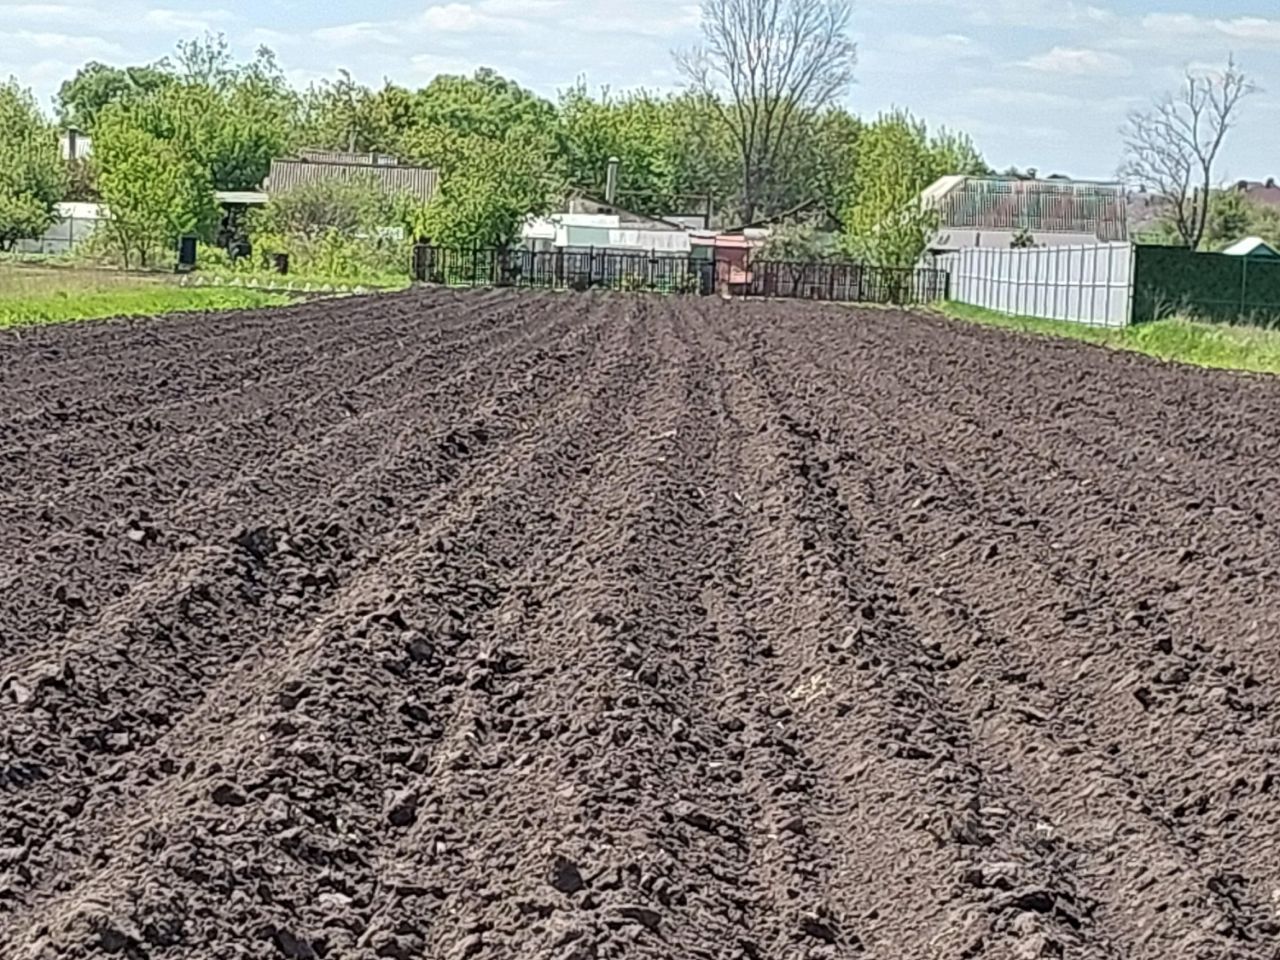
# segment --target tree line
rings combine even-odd
[[[703,44],[676,55],[688,82],[676,92],[594,90],[581,80],[550,100],[487,68],[468,76],[440,75],[417,90],[389,82],[369,88],[341,70],[334,79],[300,90],[290,87],[273,52],[261,47],[249,61],[237,61],[223,36],[207,36],[179,43],[173,54],[158,62],[124,67],[88,62],[62,84],[50,119],[15,79],[0,88],[0,123],[21,135],[0,145],[0,246],[40,233],[52,218],[52,205],[62,199],[99,199],[111,210],[113,243],[136,263],[157,255],[185,233],[212,240],[220,222],[214,191],[257,189],[274,159],[308,148],[387,154],[404,163],[434,168],[440,175],[437,196],[424,209],[398,211],[405,228],[449,246],[500,245],[514,240],[526,215],[547,212],[574,188],[601,190],[609,159],[619,159],[619,203],[645,214],[710,212],[719,225],[741,224],[800,208],[841,223],[840,250],[889,262],[918,255],[924,226],[915,215],[895,222],[925,186],[942,174],[990,172],[970,140],[961,134],[933,130],[903,111],[863,120],[842,105],[857,55],[847,36],[849,5],[839,0],[705,0]],[[57,153],[56,130],[73,128],[92,138],[92,157],[84,164],[63,164]],[[272,229],[291,215],[274,210]]]

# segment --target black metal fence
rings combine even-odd
[[[880,267],[857,263],[768,261],[757,261],[750,264],[746,293],[752,296],[821,300],[828,301],[897,304],[919,304],[945,299],[948,294],[948,272],[942,269],[903,267]]]
[[[491,248],[457,249],[420,245],[414,249],[413,274],[419,282],[459,286],[498,286],[581,290],[598,289],[710,295],[723,287],[738,295],[868,303],[915,304],[945,299],[948,294],[948,272],[933,268],[887,268],[854,263],[755,261],[743,266],[701,258],[625,252],[604,249],[536,251]]]
[[[487,248],[453,249],[419,245],[414,250],[414,277],[421,282],[461,286],[502,286],[573,290],[600,289],[673,293],[710,293],[714,288],[714,265],[711,261],[677,256],[664,256],[603,250],[572,250],[536,251]]]

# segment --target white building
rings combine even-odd
[[[956,175],[941,178],[922,193],[921,203],[939,212],[939,227],[929,247],[931,253],[940,254],[974,247],[1009,248],[1020,234],[1027,233],[1036,246],[1079,246],[1128,240],[1125,192],[1120,184],[1057,179],[1030,180],[1008,177],[979,177]]]

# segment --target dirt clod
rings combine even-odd
[[[554,888],[565,894],[573,894],[583,889],[586,886],[577,864],[567,858],[557,856],[551,867],[549,881]]]

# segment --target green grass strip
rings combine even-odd
[[[1211,324],[1176,318],[1116,329],[1089,326],[1085,324],[1009,315],[958,303],[945,303],[935,308],[938,312],[955,319],[1026,333],[1066,338],[1139,353],[1164,360],[1210,368],[1280,374],[1280,331],[1254,327]]]

